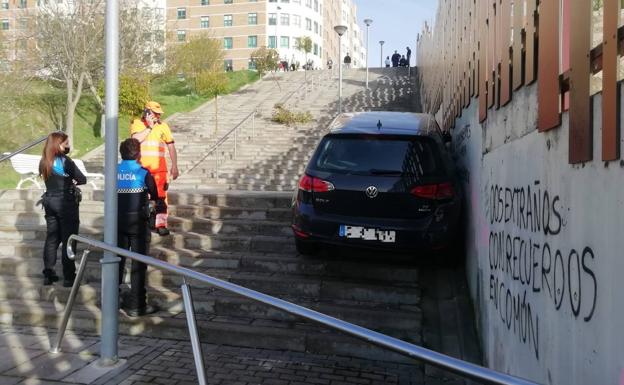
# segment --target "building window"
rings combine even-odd
[[[277,48],[276,36],[269,36],[268,39],[268,47],[273,49]]]
[[[293,26],[300,27],[301,27],[301,17],[298,15],[293,15],[292,18],[292,22]]]
[[[280,15],[280,24],[286,26],[290,25],[290,15],[288,14],[284,14],[284,13]]]
[[[299,4],[300,5],[301,4],[301,0],[292,0],[293,4]]]
[[[201,16],[200,23],[200,28],[204,29],[209,28],[209,16]]]
[[[305,5],[310,8],[312,8],[312,0],[305,0]]]
[[[177,33],[177,41],[180,42],[185,42],[186,40],[186,31],[184,30],[178,30]]]
[[[257,46],[257,36],[248,36],[248,48],[256,48]]]
[[[9,20],[7,19],[2,19],[1,24],[1,30],[8,30],[9,28]]]
[[[248,64],[248,69],[251,70],[256,70],[256,64],[255,59],[249,59]]]
[[[277,25],[277,14],[275,13],[269,13],[269,25]]]
[[[177,8],[177,20],[186,19],[186,8]]]
[[[19,0],[18,8],[23,9],[27,8],[27,0]]]
[[[282,3],[290,3],[290,0],[281,0]]]
[[[224,26],[232,26],[233,24],[233,19],[232,15],[224,15]]]
[[[314,33],[317,34],[319,33],[319,26],[317,22],[315,20],[314,25]]]
[[[283,48],[289,48],[289,42],[290,40],[288,36],[282,36],[280,39],[280,47]]]
[[[275,3],[278,1],[276,0],[269,0],[269,3]]]
[[[224,0],[224,4],[232,4],[233,2],[233,0]]]
[[[233,68],[233,60],[231,59],[225,59],[224,62],[224,70],[227,71],[231,71]]]
[[[315,56],[316,54],[318,57],[319,48],[318,43],[317,45],[315,42],[313,50]]]
[[[201,0],[201,5],[204,6],[209,5],[209,0]]]
[[[18,21],[18,28],[21,29],[27,29],[28,27],[28,19],[26,18],[20,18]]]
[[[319,10],[319,4],[318,0],[314,0],[314,9],[317,13]]]
[[[231,37],[225,37],[224,40],[224,49],[232,49],[233,47],[233,38]]]
[[[9,9],[9,0],[2,0],[1,10],[2,9]]]
[[[306,18],[306,30],[311,31],[312,29],[312,20],[308,18]]]
[[[257,25],[257,13],[248,13],[248,24],[251,25]]]

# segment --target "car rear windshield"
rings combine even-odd
[[[396,137],[346,136],[327,136],[320,144],[317,153],[310,166],[312,170],[336,173],[367,175],[402,175],[420,178],[443,175],[444,171],[437,145],[432,139],[421,137],[417,138],[411,137],[400,138]]]

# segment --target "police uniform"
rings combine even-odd
[[[136,160],[124,160],[118,164],[117,177],[118,209],[118,246],[140,254],[147,255],[151,236],[148,224],[149,214],[149,200],[158,195],[154,179],[148,170],[140,165]],[[146,294],[145,283],[147,266],[143,263],[133,260],[131,268],[131,291],[124,304],[127,309],[140,309],[146,307]],[[125,257],[120,256],[121,260],[119,267],[119,282],[122,283],[125,263]]]
[[[44,248],[44,267],[43,274],[47,277],[55,277],[54,268],[57,257],[57,249],[61,243],[63,273],[65,286],[72,286],[75,275],[75,263],[67,257],[67,242],[70,235],[78,233],[79,225],[79,203],[76,197],[75,184],[81,185],[86,183],[86,178],[69,157],[62,155],[55,158],[50,175],[45,181],[46,191],[42,197],[42,203],[44,208],[47,233]]]
[[[156,203],[156,217],[155,228],[167,228],[167,204],[168,174],[165,156],[167,145],[174,143],[170,128],[166,122],[160,122],[153,126],[152,130],[141,143],[141,157],[140,161],[141,165],[147,169],[153,177],[158,191],[157,199],[154,199]],[[146,123],[140,119],[135,119],[131,125],[130,132],[131,136],[137,133],[144,131],[147,127]]]

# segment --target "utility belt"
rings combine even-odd
[[[37,204],[41,203],[45,205],[47,199],[62,198],[73,201],[78,205],[82,200],[82,193],[79,187],[73,186],[68,189],[58,190],[48,190],[42,194],[41,199]]]

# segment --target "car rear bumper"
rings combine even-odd
[[[293,230],[295,235],[299,240],[311,242],[378,249],[403,250],[442,250],[450,248],[456,240],[456,235],[458,216],[456,207],[445,207],[443,216],[433,214],[424,218],[414,219],[356,218],[322,214],[316,213],[312,205],[296,203],[293,209]],[[384,242],[377,240],[368,240],[349,238],[340,235],[340,225],[359,226],[386,231],[395,231],[396,237],[394,242]]]

